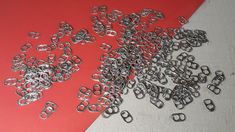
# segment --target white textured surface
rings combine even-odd
[[[127,96],[124,96],[124,101],[120,108],[121,110],[126,109],[133,115],[134,119],[132,123],[128,124],[124,122],[119,114],[113,115],[110,119],[105,119],[100,116],[88,129],[87,132],[145,132],[217,132],[235,132],[235,74],[235,25],[235,0],[206,0],[204,3],[190,19],[190,22],[185,27],[193,29],[202,29],[207,32],[210,43],[201,47],[194,49],[192,53],[196,58],[196,62],[210,66],[212,72],[219,69],[225,72],[226,80],[220,87],[222,89],[222,93],[217,96],[207,90],[204,84],[200,91],[201,95],[199,98],[195,99],[193,103],[188,106],[184,109],[180,111],[176,109],[171,101],[165,103],[165,105],[162,109],[158,109],[151,104],[150,103],[148,98],[141,100],[137,100],[131,91]],[[186,114],[187,118],[185,122],[176,123],[171,120],[170,115],[174,112],[182,112]],[[204,106],[202,102],[206,98],[211,98],[214,102],[216,106],[216,112],[209,112]],[[211,80],[211,75],[208,79]]]

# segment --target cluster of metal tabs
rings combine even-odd
[[[211,75],[209,67],[205,65],[199,65],[196,61],[194,56],[190,54],[194,47],[199,47],[208,42],[205,31],[201,30],[195,30],[171,28],[150,27],[157,22],[164,19],[164,15],[161,11],[149,9],[144,9],[137,13],[125,14],[118,10],[108,11],[107,5],[93,7],[91,20],[93,29],[100,37],[109,36],[116,37],[119,48],[112,50],[112,46],[106,43],[102,43],[100,47],[104,52],[100,58],[101,65],[97,68],[97,72],[92,75],[92,79],[97,82],[91,89],[83,86],[79,90],[77,97],[80,101],[77,107],[77,112],[83,112],[87,110],[91,112],[102,112],[102,117],[107,118],[120,112],[121,117],[125,122],[129,123],[133,121],[133,116],[126,110],[120,111],[119,107],[124,101],[121,95],[125,95],[132,91],[137,99],[149,98],[151,104],[160,109],[164,106],[164,101],[172,101],[176,108],[181,110],[191,103],[200,96],[200,92],[201,84],[207,83],[207,77]],[[59,24],[59,31],[51,36],[51,44],[37,44],[36,51],[49,53],[47,59],[40,59],[26,56],[26,52],[33,47],[31,43],[24,44],[20,49],[22,53],[15,56],[12,61],[12,70],[20,73],[20,78],[7,78],[4,82],[5,86],[16,86],[16,92],[21,98],[17,101],[20,106],[29,104],[41,98],[43,90],[50,89],[53,82],[63,82],[69,79],[73,73],[78,71],[82,60],[72,52],[72,46],[70,42],[62,42],[62,37],[69,36],[73,44],[81,44],[90,43],[95,41],[95,37],[89,34],[88,30],[84,29],[79,30],[76,34],[73,34],[73,27],[64,21]],[[224,72],[218,70],[207,88],[216,95],[220,94],[221,90],[218,86],[225,80]],[[58,106],[54,103],[50,101],[46,103],[40,115],[42,119],[48,118],[51,114],[55,112]],[[173,113],[171,116],[174,121],[178,122],[187,120],[185,113]],[[211,112],[215,110],[215,103],[210,99],[204,99],[204,103],[207,109]],[[31,31],[28,35],[33,39],[40,39],[40,33]],[[178,19],[180,24],[184,24],[188,21],[181,15]],[[52,52],[57,49],[64,52],[57,57]],[[91,105],[90,100],[94,95],[97,99],[97,103]],[[166,86],[170,81],[174,83],[175,87],[171,88]],[[114,25],[120,26],[121,31],[114,31]]]
[[[152,31],[150,26],[160,20],[164,20],[164,15],[162,12],[150,9],[144,9],[137,13],[125,14],[118,10],[114,10],[109,13],[108,8],[104,5],[92,8],[92,15],[91,19],[93,23],[93,30],[100,36],[116,36],[117,44],[121,47],[111,50],[111,45],[103,43],[99,46],[104,52],[100,59],[101,63],[100,67],[97,68],[97,73],[92,74],[92,79],[99,82],[93,86],[93,89],[82,87],[78,93],[78,97],[81,101],[77,108],[78,112],[83,112],[87,109],[91,112],[102,112],[102,116],[107,118],[120,112],[119,108],[123,101],[122,95],[128,94],[128,91],[132,90],[137,99],[142,99],[149,96],[150,103],[160,109],[164,106],[164,101],[172,101],[176,108],[181,110],[191,103],[200,96],[200,92],[201,84],[207,83],[207,77],[212,73],[207,65],[199,65],[196,61],[194,56],[189,54],[195,47],[199,47],[208,42],[205,31],[201,30],[193,30],[181,28],[167,28],[155,27]],[[216,76],[212,79],[211,84],[208,85],[208,89],[214,93],[219,94],[221,90],[217,87],[225,78],[223,72],[219,70],[215,72]],[[119,113],[125,122],[129,123],[133,121],[133,117],[128,111],[124,110]],[[173,113],[171,117],[175,122],[186,121],[186,115],[183,113]],[[212,100],[206,99],[204,102],[208,111],[214,111],[215,106]],[[89,101],[92,95],[97,96],[97,104],[90,104]],[[188,21],[183,17],[178,17],[179,23],[184,25]],[[116,23],[121,27],[121,31],[115,31],[112,26]],[[172,89],[165,86],[171,81],[175,85]],[[107,31],[111,30],[116,35],[110,35]]]
[[[88,35],[88,31],[84,29],[80,30],[77,34],[73,35],[73,27],[69,24],[63,21],[59,25],[59,29],[57,33],[51,35],[51,39],[50,44],[37,44],[35,48],[38,52],[42,52],[46,53],[47,57],[42,59],[43,58],[37,58],[26,54],[29,49],[34,46],[29,42],[23,45],[20,49],[22,53],[20,53],[13,57],[12,64],[12,70],[19,73],[19,78],[9,78],[5,79],[4,84],[8,86],[16,86],[16,92],[20,97],[17,103],[21,106],[27,105],[33,102],[38,100],[42,97],[43,91],[51,88],[53,83],[58,82],[63,82],[71,78],[72,74],[78,71],[82,61],[77,55],[73,55],[71,42],[64,42],[63,39],[66,36],[71,37],[72,42],[79,43],[84,41],[85,42],[91,41],[91,38],[93,42],[95,37]],[[27,35],[33,39],[37,39],[40,38],[40,33],[36,32],[31,32]],[[53,109],[50,113],[45,106],[45,110],[42,115],[42,119],[48,117],[55,110]],[[62,51],[62,54],[56,54],[57,50],[55,49]],[[83,36],[83,38],[79,38],[79,34]],[[49,105],[52,103],[45,103]],[[74,41],[74,36],[76,38]],[[85,31],[82,33],[80,32]]]

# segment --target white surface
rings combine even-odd
[[[210,66],[212,72],[219,69],[225,72],[226,79],[220,87],[222,89],[222,93],[217,96],[207,90],[204,84],[200,91],[201,96],[193,101],[194,102],[181,111],[176,109],[171,101],[165,103],[165,105],[162,109],[158,109],[151,104],[150,103],[148,98],[141,100],[137,100],[132,92],[124,97],[124,101],[120,108],[121,110],[125,109],[129,111],[135,119],[130,125],[124,122],[119,114],[113,115],[110,119],[105,119],[100,116],[86,132],[144,132],[217,132],[235,132],[235,74],[235,25],[235,0],[206,0],[203,4],[190,19],[190,22],[185,27],[192,29],[202,29],[207,32],[210,43],[201,47],[194,49],[192,53],[196,58],[196,62]],[[170,116],[173,112],[182,112],[186,114],[187,120],[184,122],[177,123],[173,122]],[[206,98],[211,98],[214,102],[216,106],[216,112],[209,112],[204,106],[202,102]],[[211,80],[212,76],[210,76],[209,80]]]

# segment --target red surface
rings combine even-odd
[[[93,35],[94,33],[91,29],[90,14],[89,12],[92,6],[106,4],[110,10],[113,9],[118,9],[126,13],[137,11],[144,8],[149,8],[161,10],[165,14],[166,19],[158,22],[158,25],[169,27],[179,27],[180,25],[177,20],[177,16],[184,16],[188,19],[204,0],[127,0],[111,0],[107,1],[99,0],[92,0],[88,1],[84,0],[66,0],[62,1],[56,0],[40,0],[36,1],[28,0],[23,0],[13,1],[9,0],[5,1],[1,0],[0,5],[0,59],[0,132],[76,132],[83,131],[91,125],[91,123],[100,115],[87,112],[83,113],[76,112],[76,108],[78,101],[76,94],[81,85],[91,87],[94,83],[90,78],[91,74],[95,72],[100,63],[98,60],[103,51],[99,49],[100,42],[106,42],[111,44],[115,44],[115,39],[111,37],[97,38],[96,42],[92,44],[82,45],[74,45],[73,48],[75,54],[82,58],[81,70],[74,74],[73,74],[71,79],[63,83],[54,83],[52,88],[44,92],[43,98],[27,106],[20,107],[15,103],[19,97],[15,94],[15,87],[5,87],[3,84],[3,80],[8,77],[16,77],[19,75],[10,70],[12,57],[18,53],[21,45],[29,41],[35,44],[40,43],[45,43],[49,42],[49,35],[56,32],[60,21],[64,20],[73,25],[73,26],[77,32],[80,28],[87,28]],[[43,108],[44,104],[47,100],[54,101],[59,105],[59,110],[46,120],[42,120],[39,118],[39,114]],[[37,41],[33,41],[26,35],[30,31],[39,31],[43,36]],[[30,54],[34,54],[31,50]]]

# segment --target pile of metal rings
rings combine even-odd
[[[136,13],[124,14],[118,10],[114,10],[109,12],[107,6],[103,5],[101,6],[97,6],[92,9],[92,15],[91,20],[93,24],[93,30],[100,36],[115,36],[119,48],[110,50],[112,46],[105,43],[103,43],[99,46],[105,51],[100,59],[101,63],[100,67],[98,67],[97,72],[92,75],[92,79],[100,83],[94,85],[93,89],[81,87],[78,96],[81,102],[78,106],[78,111],[83,112],[87,109],[91,112],[102,112],[102,116],[107,118],[120,112],[119,107],[123,101],[122,95],[128,94],[128,90],[132,90],[137,99],[142,99],[146,97],[150,97],[150,103],[159,109],[164,106],[164,102],[172,100],[173,103],[177,109],[181,110],[193,102],[194,99],[200,97],[200,85],[207,82],[207,77],[212,73],[207,65],[199,65],[196,61],[194,56],[189,54],[195,47],[199,47],[208,42],[206,32],[202,30],[193,30],[181,28],[166,28],[156,27],[152,29],[150,26],[154,24],[158,21],[164,19],[164,15],[162,12],[150,9],[144,9]],[[220,90],[217,86],[226,79],[222,71],[216,71],[212,83],[208,85],[208,89],[214,93],[219,94]],[[178,122],[186,120],[186,115],[183,113],[172,113],[172,120]],[[125,110],[120,113],[125,122],[129,123],[134,120],[129,112]],[[90,104],[89,100],[93,94],[97,96],[97,104]],[[184,17],[180,16],[178,19],[180,24],[184,24],[188,22]],[[170,80],[176,85],[170,89],[165,86]],[[113,26],[116,22],[122,29],[119,31],[115,31]],[[127,122],[125,117],[126,117],[132,117]],[[127,113],[129,114],[123,117],[123,113]],[[113,31],[113,35],[108,34]],[[86,89],[83,93],[81,89]]]
[[[12,64],[12,70],[19,73],[19,78],[7,78],[4,82],[5,85],[10,86],[16,86],[16,93],[21,97],[17,102],[19,106],[27,105],[33,102],[38,100],[42,97],[43,91],[51,88],[53,83],[58,82],[63,82],[71,78],[71,75],[79,70],[80,65],[82,61],[77,55],[73,55],[71,46],[71,42],[64,42],[60,41],[63,37],[72,35],[73,27],[69,24],[63,21],[59,25],[59,31],[51,36],[51,44],[37,44],[35,49],[39,52],[43,52],[47,53],[47,57],[43,59],[36,58],[25,53],[34,46],[30,43],[26,43],[19,49],[23,52],[13,57]],[[36,32],[31,32],[27,35],[33,39],[37,39],[40,37],[40,33]],[[63,52],[57,57],[55,53],[52,52],[58,49]]]
[[[122,11],[116,10],[109,11],[107,6],[103,5],[92,8],[91,14],[92,28],[97,35],[101,37],[110,36],[116,38],[116,42],[119,47],[113,50],[111,44],[103,43],[99,46],[104,52],[100,58],[101,65],[97,68],[97,72],[90,77],[97,82],[91,89],[84,86],[80,87],[77,97],[80,101],[77,107],[77,112],[83,112],[87,110],[90,112],[101,112],[104,118],[108,118],[120,112],[121,117],[125,122],[129,123],[134,120],[133,116],[126,110],[120,111],[119,107],[124,101],[121,95],[125,95],[132,91],[137,99],[149,98],[151,104],[159,109],[163,108],[165,101],[172,101],[176,108],[181,110],[193,102],[194,99],[200,97],[201,84],[208,83],[207,77],[211,75],[211,71],[208,66],[198,64],[195,57],[189,53],[196,47],[199,47],[208,42],[206,32],[202,30],[193,30],[181,28],[169,28],[153,27],[159,21],[164,20],[165,16],[161,11],[150,9],[144,9],[138,12],[128,14],[124,14]],[[73,54],[70,42],[61,42],[61,38],[69,36],[73,44],[81,44],[92,43],[97,39],[85,29],[81,29],[77,33],[73,34],[73,26],[63,21],[59,25],[59,31],[51,36],[51,44],[37,44],[36,51],[49,53],[47,59],[40,59],[26,56],[26,52],[34,46],[30,43],[24,44],[20,49],[22,53],[15,56],[12,61],[12,70],[20,73],[20,78],[7,78],[4,82],[5,86],[16,86],[16,93],[21,97],[18,101],[18,105],[22,106],[38,100],[42,97],[43,90],[50,89],[54,82],[63,82],[69,79],[73,73],[77,72],[82,61],[79,57]],[[221,93],[221,88],[217,87],[226,79],[223,71],[217,70],[210,84],[207,85],[208,90],[217,95]],[[52,102],[47,102],[40,116],[45,119],[55,112],[57,105]],[[183,113],[173,113],[171,116],[174,122],[186,121],[186,115]],[[210,99],[205,99],[204,102],[206,108],[211,112],[215,111],[215,103]],[[41,34],[37,32],[30,32],[28,35],[33,39],[39,39]],[[64,52],[58,57],[52,53],[56,48]],[[182,15],[178,19],[180,24],[185,24],[188,22]],[[90,103],[91,97],[96,97],[97,103]],[[175,85],[171,88],[165,86],[171,81]],[[119,27],[119,31],[114,29],[114,25]]]

